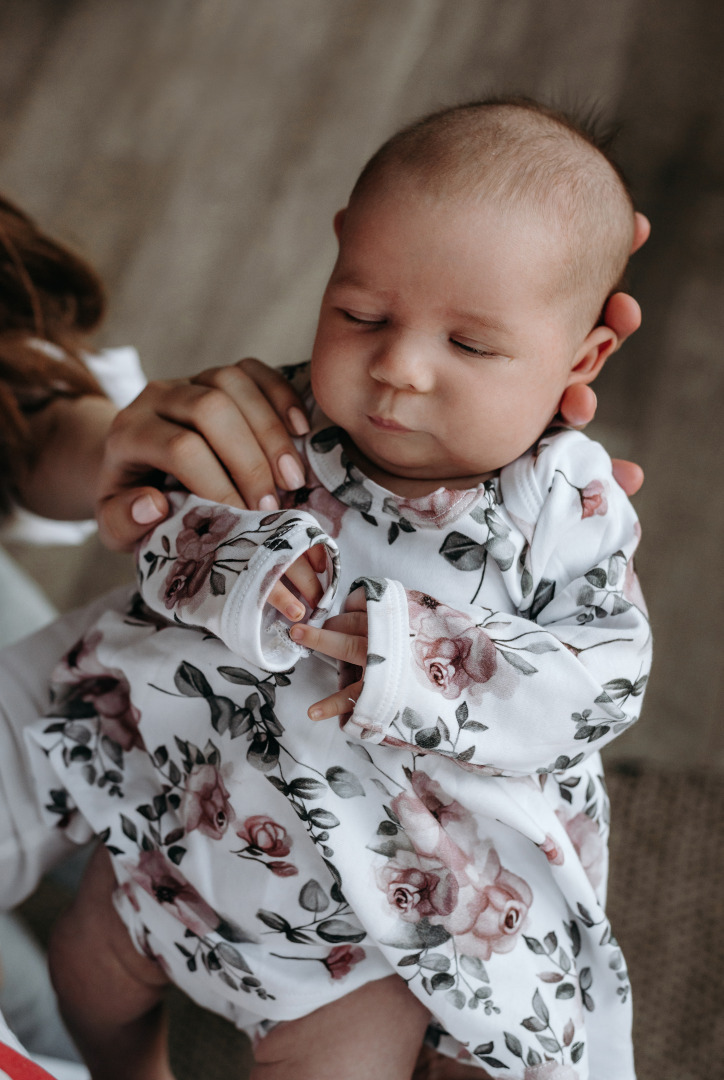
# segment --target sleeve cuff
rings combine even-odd
[[[268,604],[269,594],[274,586],[296,560],[313,546],[324,544],[327,556],[327,568],[322,576],[323,596],[314,611],[308,608],[304,621],[315,625],[323,622],[330,613],[337,585],[339,559],[336,545],[320,528],[311,516],[294,513],[296,520],[292,526],[284,525],[283,547],[274,545],[274,540],[260,546],[243,574],[234,583],[221,613],[219,635],[231,651],[264,670],[282,672],[310,653],[291,639],[289,633],[292,623]]]
[[[391,725],[398,714],[405,671],[407,667],[406,646],[409,639],[409,618],[406,592],[399,582],[389,579],[364,579],[361,583],[366,592],[368,621],[368,653],[362,692],[344,730],[363,740],[379,743],[385,738]]]

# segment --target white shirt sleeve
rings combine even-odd
[[[302,511],[282,510],[270,513],[241,510],[180,493],[171,493],[172,514],[144,539],[137,552],[139,588],[146,605],[166,619],[193,628],[206,630],[222,640],[232,652],[266,671],[283,672],[309,652],[292,641],[288,633],[291,623],[267,603],[272,587],[301,555],[312,547],[322,543],[327,553],[327,568],[322,576],[323,596],[314,611],[307,611],[306,621],[319,625],[328,616],[335,596],[339,574],[339,558],[336,543],[325,534],[314,517]]]
[[[346,728],[360,738],[447,756],[466,767],[477,767],[496,775],[518,776],[564,769],[599,749],[637,719],[651,660],[651,631],[632,567],[640,530],[632,507],[612,477],[610,459],[600,446],[572,431],[543,443],[537,458],[528,454],[513,465],[516,471],[502,478],[503,499],[509,522],[515,520],[525,540],[520,556],[506,571],[506,581],[516,612],[498,612],[472,604],[449,606],[443,598],[405,589],[398,580],[366,578],[362,582],[367,598],[369,641],[364,688]]]

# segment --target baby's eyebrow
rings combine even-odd
[[[343,290],[344,289],[351,289],[373,294],[382,298],[393,297],[395,292],[378,286],[372,286],[363,279],[354,275],[344,275],[346,276],[334,279],[331,283],[331,288]]]
[[[492,332],[503,335],[508,335],[512,332],[510,326],[501,322],[493,317],[485,314],[454,310],[450,313],[451,317],[463,327],[478,327],[488,332]]]

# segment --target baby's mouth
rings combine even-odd
[[[368,418],[372,425],[379,430],[394,433],[405,433],[411,430],[395,420],[390,418],[386,418],[376,415],[368,415]]]

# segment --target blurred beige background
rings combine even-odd
[[[100,268],[112,302],[101,343],[137,345],[150,377],[186,374],[251,353],[277,364],[303,359],[310,351],[319,296],[335,255],[331,220],[366,157],[399,125],[432,108],[492,92],[517,91],[554,99],[564,105],[594,105],[624,125],[619,154],[634,186],[637,205],[653,219],[654,237],[633,262],[629,279],[646,313],[644,327],[610,364],[598,386],[601,412],[593,430],[614,454],[634,457],[647,471],[647,483],[636,501],[645,534],[638,565],[652,612],[657,660],[642,722],[608,756],[724,770],[721,645],[724,444],[722,438],[724,307],[724,9],[719,0],[318,0],[0,0],[0,187]],[[131,575],[129,558],[109,555],[93,540],[80,550],[15,550],[64,609]]]

